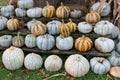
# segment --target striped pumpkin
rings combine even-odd
[[[56,11],[56,16],[59,18],[65,18],[69,17],[70,13],[70,8],[68,6],[64,6],[62,2],[61,4],[62,5],[58,7]]]
[[[47,6],[44,7],[42,11],[43,16],[49,18],[53,17],[55,13],[55,7],[51,5],[50,6],[47,0],[46,2]]]
[[[93,44],[92,40],[88,37],[85,37],[83,34],[83,36],[76,39],[75,42],[75,47],[78,51],[83,52],[85,52],[91,49],[93,45]]]
[[[40,23],[36,23],[31,29],[31,33],[37,36],[37,35],[41,35],[45,34],[47,29],[45,25],[46,24]]]
[[[75,32],[77,30],[77,26],[76,23],[75,23],[70,19],[68,20],[71,21],[66,24],[69,28],[71,33],[72,32]]]
[[[91,11],[93,12],[88,13],[85,18],[86,22],[91,23],[96,23],[100,21],[101,17],[99,13],[95,11]]]

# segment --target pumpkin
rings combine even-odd
[[[71,32],[75,32],[77,30],[77,26],[76,23],[73,22],[72,19],[69,19],[69,21],[66,25],[69,27],[70,31]]]
[[[116,46],[116,50],[120,53],[120,41],[119,41]]]
[[[78,31],[82,33],[90,33],[91,32],[93,27],[92,24],[90,24],[84,21],[85,22],[80,22],[78,25]]]
[[[1,8],[1,12],[2,16],[9,17],[14,15],[14,6],[12,5],[6,5],[8,6],[4,6]]]
[[[93,57],[90,61],[91,70],[95,73],[98,74],[106,74],[110,69],[110,62],[106,59],[102,57]]]
[[[26,15],[26,10],[21,8],[16,8],[15,11],[16,16],[19,17],[25,17]]]
[[[29,70],[33,70],[41,68],[42,64],[43,64],[43,60],[41,56],[35,53],[30,53],[27,55],[26,56],[24,60],[24,64],[25,68],[27,68]]]
[[[82,14],[81,10],[74,10],[70,12],[70,17],[75,18],[79,18],[83,15]]]
[[[95,48],[101,52],[106,52],[104,53],[109,52],[110,52],[114,49],[115,45],[114,41],[111,39],[103,37],[100,37],[96,39],[95,42]]]
[[[68,50],[72,49],[73,45],[73,40],[72,36],[64,37],[60,35],[60,37],[59,35],[56,39],[56,47],[60,50]],[[69,43],[69,44],[68,45],[68,43]]]
[[[63,5],[63,3],[60,4],[62,5],[58,7],[56,11],[56,16],[59,18],[65,18],[69,17],[70,13],[70,8],[67,6]]]
[[[27,10],[27,16],[31,18],[35,18],[43,16],[42,15],[42,8],[38,7],[34,7],[36,8],[31,8]]]
[[[48,33],[54,35],[59,34],[59,27],[61,23],[60,21],[54,20],[49,22],[46,24],[47,30],[48,28]]]
[[[120,33],[118,36],[118,40],[120,41]]]
[[[85,37],[83,34],[83,36],[76,39],[75,42],[75,47],[78,51],[83,52],[85,52],[91,49],[93,45],[93,44],[92,40],[88,37]]]
[[[2,30],[6,28],[7,23],[8,19],[2,16],[0,16],[0,30]]]
[[[9,70],[14,70],[18,69],[23,66],[24,56],[24,51],[23,53],[22,49],[11,46],[10,48],[6,49],[3,53],[2,57],[2,61],[6,69],[7,68]]]
[[[45,24],[41,23],[37,23],[33,25],[31,29],[31,33],[35,35],[42,35],[46,33],[47,29]]]
[[[120,64],[120,54],[116,51],[112,51],[110,57],[109,55],[108,59],[110,62],[112,66],[119,66]]]
[[[114,38],[115,40],[116,36],[117,38],[120,33],[120,31],[118,27],[116,26],[114,27],[113,28],[111,33],[113,40]]]
[[[27,27],[30,31],[32,27],[37,23],[42,23],[42,22],[35,19],[30,20],[32,21],[27,22]]]
[[[74,77],[79,77],[83,76],[88,73],[90,66],[88,60],[86,58],[79,54],[73,54],[75,55],[71,55],[66,59],[65,64],[65,69],[67,73]]]
[[[55,7],[49,4],[47,0],[46,2],[47,6],[44,7],[42,11],[43,16],[49,18],[53,17],[55,13]]]
[[[16,37],[15,35],[12,40],[12,45],[16,47],[20,47],[24,46],[24,41],[25,43],[23,36],[20,36],[20,32],[18,32]]]
[[[100,35],[104,35],[111,34],[113,29],[115,26],[110,22],[106,20],[103,20],[99,22],[95,25],[94,30],[95,33]]]
[[[20,27],[19,20],[13,17],[10,17],[12,18],[7,21],[7,26],[8,30],[13,31],[18,30]]]
[[[99,13],[95,11],[91,11],[91,12],[86,14],[85,18],[86,22],[91,23],[96,23],[100,21],[101,17]]]
[[[21,8],[29,8],[33,7],[34,3],[34,1],[32,0],[18,0],[18,7]]]
[[[49,50],[53,48],[55,44],[55,39],[52,35],[48,34],[44,34],[46,35],[41,35],[37,37],[37,47],[42,50]]]
[[[0,46],[3,47],[9,47],[11,45],[12,41],[12,36],[10,35],[4,35],[0,37]]]
[[[29,48],[37,47],[36,46],[36,36],[32,34],[28,34],[25,38],[25,45]]]
[[[55,55],[51,55],[47,57],[44,63],[45,69],[49,71],[57,71],[61,69],[62,65],[62,60],[59,56]]]

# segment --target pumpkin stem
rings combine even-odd
[[[64,23],[64,19],[62,19],[62,23]]]
[[[101,0],[100,4],[96,10],[94,11],[98,12],[99,12],[99,11],[105,3],[107,1],[105,0]]]
[[[47,38],[47,34],[43,36],[45,37],[43,38]]]
[[[75,12],[78,10],[74,9],[74,13]]]
[[[37,19],[33,18],[32,21],[36,22],[36,20]]]
[[[104,59],[105,58],[102,58],[97,62],[102,63],[103,63]]]
[[[72,22],[72,19],[69,19],[70,22]]]
[[[78,61],[80,61],[80,57],[79,56],[75,59]]]
[[[63,40],[64,37],[61,35],[60,36]]]
[[[46,3],[47,7],[49,4],[49,2],[47,0]]]
[[[82,35],[82,38],[85,38],[85,35]]]
[[[11,45],[10,50],[14,50],[15,47],[12,46]]]
[[[7,35],[6,37],[5,35],[4,39],[8,39]]]
[[[11,19],[14,19],[14,16],[10,16]]]
[[[61,2],[61,6],[64,6],[63,2]]]
[[[18,38],[20,36],[20,32],[18,32],[17,35]]]

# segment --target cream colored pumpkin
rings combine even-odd
[[[115,39],[117,36],[118,38],[118,36],[120,33],[120,31],[118,27],[116,25],[112,30],[111,36],[112,34],[112,39]]]
[[[6,28],[7,23],[8,19],[2,16],[0,16],[0,30],[2,30]]]
[[[80,18],[82,15],[82,11],[80,10],[73,10],[72,12],[71,10],[70,17],[75,18]]]
[[[15,11],[16,16],[19,17],[25,17],[26,15],[26,10],[21,8],[16,8]]]

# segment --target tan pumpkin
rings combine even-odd
[[[85,52],[91,49],[93,45],[93,44],[92,40],[88,37],[85,37],[83,34],[83,36],[76,39],[75,42],[75,47],[78,51],[83,52]]]

